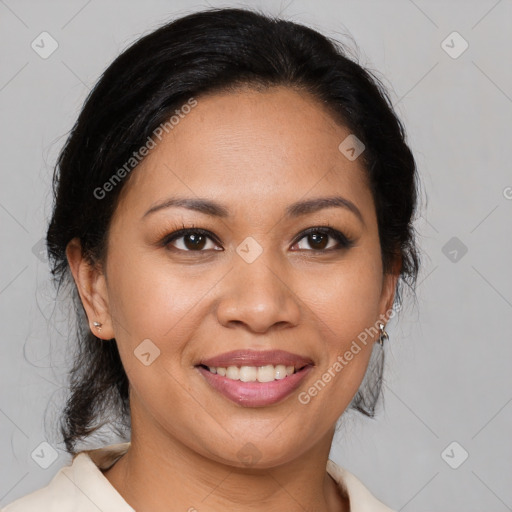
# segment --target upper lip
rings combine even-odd
[[[291,353],[283,350],[269,350],[265,351],[249,350],[236,350],[225,353],[206,359],[201,360],[199,364],[211,367],[248,366],[282,365],[289,366],[294,366],[297,370],[314,362],[310,358]]]

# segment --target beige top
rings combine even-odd
[[[110,468],[128,449],[131,443],[113,444],[102,448],[80,452],[73,459],[71,464],[61,468],[48,485],[18,499],[0,510],[3,512],[135,512],[111,484],[101,471]],[[329,459],[327,463],[327,471],[339,485],[342,492],[349,497],[351,512],[394,512],[375,498],[358,478]]]

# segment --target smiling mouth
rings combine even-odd
[[[197,365],[213,374],[235,381],[246,382],[255,382],[266,383],[284,379],[298,372],[308,365],[301,365],[297,367],[293,365],[286,366],[282,364],[274,365],[269,364],[261,366],[232,366],[222,367],[208,366],[202,364]]]
[[[276,404],[284,400],[294,392],[304,381],[315,365],[314,361],[309,357],[291,353],[283,350],[262,350],[240,349],[199,360],[195,365],[196,370],[202,375],[209,387],[240,406],[247,407],[264,407]]]
[[[206,382],[211,388],[239,406],[246,407],[264,407],[276,404],[284,400],[292,394],[302,383],[314,366],[308,363],[302,366],[271,365],[255,366],[239,366],[213,367],[201,364],[194,366],[204,378]]]

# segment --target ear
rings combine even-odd
[[[66,256],[83,305],[87,315],[91,332],[99,338],[107,340],[114,338],[105,276],[102,271],[99,265],[93,264],[83,255],[80,240],[74,237],[68,244],[66,248]],[[92,324],[96,321],[102,323],[101,331]]]
[[[401,269],[401,258],[398,258],[395,262],[391,271],[383,275],[382,289],[379,307],[379,318],[382,318],[382,323],[387,324],[391,313],[395,297],[396,288]]]

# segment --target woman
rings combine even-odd
[[[420,264],[412,224],[417,198],[416,168],[403,129],[379,80],[345,56],[342,47],[307,27],[242,9],[212,9],[183,17],[140,39],[115,60],[92,91],[56,164],[54,209],[46,240],[58,287],[72,285],[78,318],[76,363],[71,373],[71,389],[61,426],[66,449],[73,457],[71,465],[61,469],[48,486],[8,504],[6,512],[37,510],[188,511],[248,510],[389,511],[357,478],[328,459],[337,421],[348,407],[372,417],[380,389],[386,324],[400,303],[403,283],[413,289]],[[128,442],[82,451],[76,446],[107,424]]]

